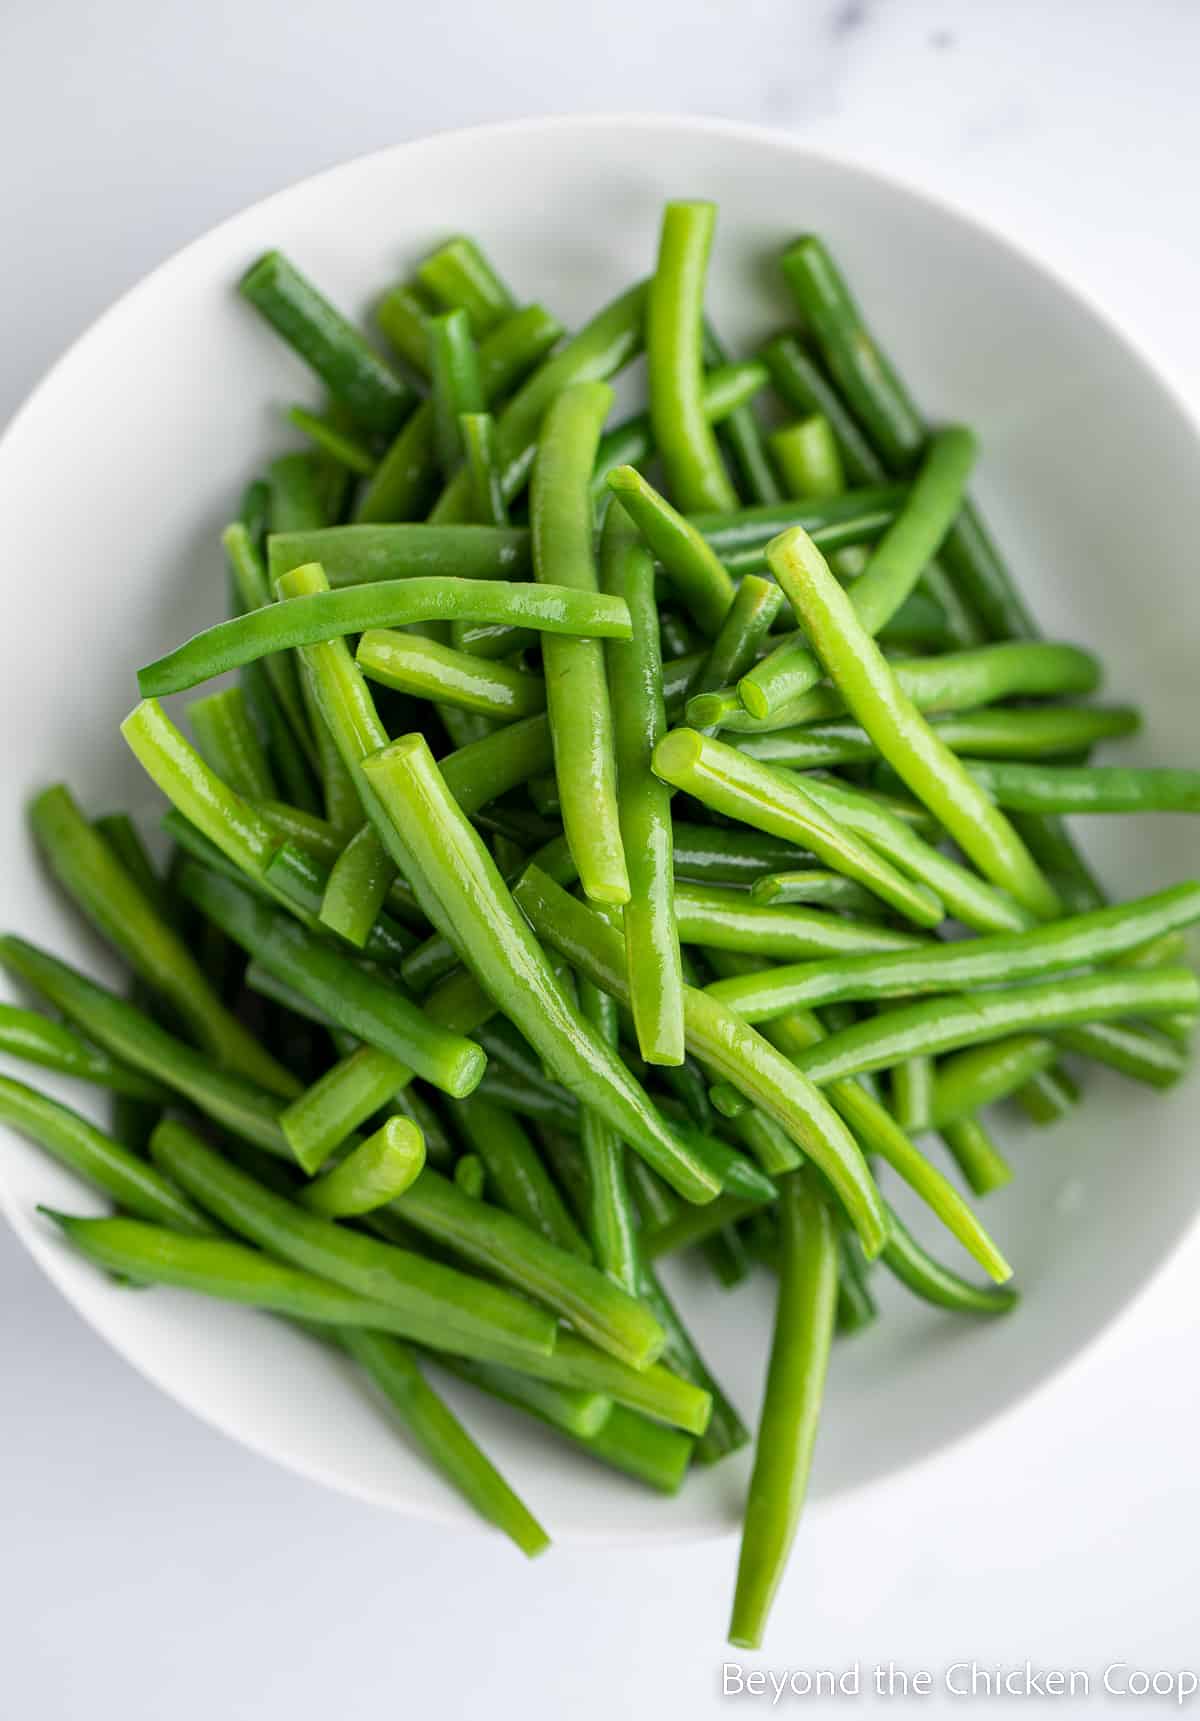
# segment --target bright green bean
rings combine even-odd
[[[1000,1153],[989,1133],[978,1117],[965,1116],[946,1123],[941,1131],[942,1138],[973,1194],[980,1197],[1011,1182],[1011,1168]]]
[[[476,1093],[454,1104],[454,1117],[466,1141],[483,1164],[496,1201],[558,1248],[587,1259],[588,1247],[518,1118]]]
[[[675,887],[676,919],[680,938],[686,943],[711,948],[745,951],[759,956],[795,962],[802,957],[851,957],[860,952],[897,953],[917,948],[921,943],[916,936],[881,926],[876,920],[865,924],[825,910],[773,905],[749,899],[743,891],[681,882]]]
[[[166,1098],[165,1090],[134,1068],[124,1065],[104,1051],[82,1040],[66,1026],[37,1012],[4,1003],[0,1005],[0,1051],[51,1070],[78,1078],[107,1089],[119,1097],[154,1103]]]
[[[731,576],[699,530],[650,485],[633,466],[621,466],[608,473],[606,481],[609,490],[631,518],[651,551],[658,557],[682,605],[707,637],[716,638],[734,598],[735,588]]]
[[[405,1117],[390,1117],[371,1136],[356,1145],[340,1163],[302,1188],[298,1197],[309,1210],[332,1219],[361,1216],[391,1202],[404,1193],[421,1172],[425,1163],[424,1140],[418,1127]]]
[[[536,714],[546,707],[546,682],[540,677],[416,635],[374,628],[361,634],[355,658],[370,679],[420,698],[433,699],[504,722]]]

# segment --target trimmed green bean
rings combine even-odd
[[[411,1075],[409,1068],[375,1046],[359,1045],[330,1067],[281,1114],[278,1123],[297,1161],[311,1176],[352,1132],[391,1100],[405,1078]]]
[[[501,723],[535,714],[546,708],[546,682],[540,677],[425,638],[388,629],[372,629],[361,634],[355,657],[369,678],[397,690],[477,712]]]
[[[458,428],[470,485],[472,519],[479,523],[502,527],[509,524],[508,511],[503,492],[496,439],[495,419],[491,413],[480,410],[462,410],[459,415]]]
[[[756,361],[736,363],[721,363],[706,371],[703,378],[702,398],[705,415],[712,424],[724,424],[727,430],[746,410],[747,404],[766,383],[766,368]],[[593,501],[599,512],[608,499],[607,474],[616,467],[626,465],[636,466],[654,452],[654,437],[650,416],[647,412],[634,415],[605,432],[600,439],[592,481]]]
[[[462,463],[465,453],[459,425],[460,414],[484,411],[483,389],[470,321],[465,310],[456,309],[429,318],[427,325],[428,351],[431,377],[435,448],[444,477],[449,478]]]
[[[592,1391],[556,1386],[500,1365],[480,1363],[465,1359],[435,1355],[438,1366],[503,1402],[525,1411],[559,1432],[587,1442],[604,1427],[617,1408],[607,1395]]]
[[[388,291],[375,307],[374,316],[379,328],[399,356],[420,375],[428,375],[428,349],[427,324],[430,314],[430,303],[422,292],[404,281]]]
[[[377,461],[370,447],[329,419],[297,404],[289,408],[286,415],[287,421],[310,438],[320,452],[359,477],[370,477],[376,469]]]
[[[319,916],[320,922],[360,950],[366,946],[387,898],[396,871],[371,826],[364,823],[354,834],[334,862],[322,898]]]
[[[640,1275],[635,1216],[625,1174],[625,1146],[608,1121],[586,1106],[581,1115],[580,1145],[587,1172],[587,1235],[596,1264],[613,1282],[634,1297],[640,1296]],[[611,1048],[618,1044],[618,1009],[615,1001],[586,979],[579,980],[579,1002],[582,1015]]]
[[[701,532],[653,488],[633,466],[620,466],[607,474],[607,488],[630,516],[647,545],[659,560],[680,602],[705,635],[714,639],[719,632],[735,595],[734,581]]]
[[[416,272],[419,283],[437,302],[451,310],[460,308],[466,312],[473,333],[483,335],[515,310],[514,298],[476,242],[468,236],[457,236],[442,244],[419,265]]]
[[[766,834],[744,828],[701,825],[677,820],[673,822],[674,846],[674,868],[676,876],[704,884],[750,884],[759,877],[812,859],[806,851]],[[875,902],[876,898],[864,892],[868,900]]]
[[[962,761],[970,776],[997,806],[1021,813],[1077,813],[1200,812],[1200,771],[1153,767],[1038,765],[969,758]]]
[[[1015,1097],[1030,1120],[1042,1127],[1058,1122],[1072,1110],[1081,1098],[1079,1085],[1061,1065],[1055,1065],[1045,1070],[1040,1071],[1018,1090]]]
[[[989,1133],[977,1116],[959,1118],[944,1125],[941,1131],[942,1138],[973,1194],[982,1196],[1011,1182],[1011,1168],[1000,1153]]]
[[[1186,1072],[1190,1061],[1188,1047],[1147,1026],[1119,1021],[1094,1021],[1055,1032],[1055,1039],[1062,1050],[1074,1052],[1111,1067],[1131,1078],[1158,1088],[1169,1088]]]
[[[881,1256],[883,1262],[898,1280],[922,1300],[957,1313],[996,1316],[1011,1312],[1021,1297],[1018,1289],[1011,1284],[977,1286],[962,1278],[933,1259],[911,1235],[895,1213],[891,1210],[889,1238]]]
[[[570,1254],[588,1259],[588,1247],[517,1116],[483,1098],[477,1093],[454,1103],[454,1116],[463,1136],[484,1167],[496,1202],[547,1240]]]
[[[1044,1036],[1024,1033],[954,1053],[937,1063],[930,1105],[930,1125],[937,1130],[966,1118],[988,1105],[1017,1093],[1038,1075],[1048,1070],[1058,1055],[1054,1042]]]
[[[391,1202],[404,1193],[421,1172],[425,1163],[424,1140],[417,1126],[405,1117],[390,1117],[370,1137],[355,1146],[340,1163],[302,1188],[297,1198],[311,1211],[332,1219],[361,1216]]]
[[[742,579],[704,665],[688,692],[697,697],[736,682],[752,665],[782,606],[784,596],[776,583],[748,574]]]
[[[604,650],[596,638],[545,643],[543,657],[548,712],[563,825],[585,892],[594,900],[619,904],[628,901],[630,893],[619,820],[612,714],[605,674]],[[612,391],[605,383],[578,384],[557,397],[546,414],[533,473],[530,502],[535,576],[540,583],[553,579],[583,595],[598,591],[588,484],[601,427],[612,401]],[[624,598],[605,597],[629,614]]]
[[[1105,739],[1137,733],[1141,715],[1132,708],[1051,707],[1040,710],[988,710],[931,718],[931,727],[941,742],[955,753],[1024,760],[1085,749]],[[735,744],[754,758],[799,769],[824,768],[879,759],[878,749],[860,725],[832,722],[745,736]]]
[[[676,919],[680,938],[687,944],[738,951],[794,962],[803,957],[852,957],[861,952],[899,953],[920,947],[921,941],[914,935],[884,927],[878,921],[858,922],[820,908],[777,906],[753,900],[745,892],[719,886],[706,886],[680,882],[675,889]]]
[[[276,798],[277,792],[267,758],[250,718],[244,690],[235,685],[190,702],[188,716],[201,753],[211,767],[237,792],[252,799]]]
[[[819,906],[861,915],[878,915],[881,909],[878,899],[860,886],[836,873],[815,869],[800,869],[790,871],[768,872],[754,879],[750,887],[751,901],[777,906],[790,905]]]
[[[716,219],[716,205],[705,202],[670,202],[664,208],[656,268],[647,292],[645,313],[649,403],[655,441],[667,472],[670,488],[684,509],[732,509],[738,500],[722,461],[716,439],[704,413],[702,397],[704,283]]]

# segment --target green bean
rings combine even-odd
[[[1132,708],[1051,707],[1041,710],[990,710],[932,718],[931,726],[940,741],[955,753],[1026,760],[1056,753],[1072,753],[1107,738],[1135,733],[1141,724],[1139,714]],[[833,722],[746,736],[736,744],[754,759],[806,770],[878,759],[878,749],[861,727],[850,723]]]
[[[400,357],[414,370],[422,375],[428,375],[428,347],[427,324],[430,313],[429,301],[420,290],[402,281],[387,292],[375,307],[374,316],[381,331]]]
[[[934,1076],[933,1060],[924,1056],[917,1056],[898,1063],[891,1072],[890,1085],[891,1109],[900,1127],[910,1136],[928,1128]]]
[[[404,1193],[421,1172],[425,1162],[424,1142],[420,1130],[408,1118],[390,1117],[371,1136],[356,1145],[340,1163],[305,1186],[299,1193],[299,1199],[312,1211],[329,1218],[357,1217],[391,1202]]]
[[[1056,1065],[1038,1073],[1019,1089],[1015,1097],[1031,1121],[1044,1127],[1059,1121],[1073,1109],[1081,1097],[1079,1086],[1061,1065]]]
[[[1189,1062],[1188,1048],[1146,1026],[1118,1021],[1096,1021],[1056,1031],[1055,1038],[1061,1049],[1074,1052],[1111,1067],[1131,1078],[1158,1088],[1170,1087],[1186,1072]]]
[[[190,702],[187,713],[201,753],[211,767],[237,792],[252,799],[275,798],[277,793],[267,758],[258,735],[251,721],[244,691],[240,686],[232,686]]]
[[[525,1411],[559,1432],[588,1443],[607,1423],[617,1408],[608,1396],[597,1392],[558,1386],[536,1379],[500,1365],[435,1354],[433,1359],[443,1369],[503,1402]]]
[[[1031,1079],[1051,1068],[1057,1055],[1054,1042],[1042,1035],[1026,1034],[1000,1039],[953,1054],[937,1063],[930,1105],[930,1125],[937,1130],[971,1116],[984,1107],[1022,1090]]]
[[[902,689],[922,711],[931,714],[980,706],[1013,696],[1043,697],[1094,691],[1101,677],[1097,659],[1076,647],[1045,642],[1002,642],[935,657],[893,660],[891,666]],[[713,713],[723,729],[756,735],[846,717],[845,702],[835,688],[821,685],[775,709],[766,719],[754,719],[744,709],[738,714],[728,709],[724,692],[719,710]]]
[[[328,1069],[280,1115],[279,1124],[296,1161],[311,1175],[350,1134],[391,1100],[410,1070],[388,1054],[373,1046],[358,1045]]]
[[[322,899],[319,917],[321,923],[359,949],[364,948],[382,910],[395,874],[394,869],[371,825],[363,824],[334,861]]]
[[[495,1199],[509,1212],[557,1247],[586,1260],[589,1249],[519,1120],[513,1114],[480,1097],[478,1092],[454,1104],[454,1116],[463,1136],[482,1163]]]
[[[836,873],[815,869],[799,869],[790,871],[769,872],[756,877],[750,888],[751,901],[775,906],[792,905],[812,905],[841,910],[859,915],[878,915],[881,909],[878,899],[860,886]]]
[[[401,1219],[489,1273],[509,1281],[570,1321],[575,1330],[598,1347],[639,1369],[654,1361],[662,1347],[663,1333],[651,1314],[586,1260],[557,1246],[509,1213],[471,1200],[431,1168],[426,1168],[394,1206]]]
[[[552,1354],[510,1358],[509,1365],[535,1378],[573,1389],[603,1392],[619,1404],[696,1435],[705,1433],[713,1407],[710,1394],[656,1362],[642,1368],[634,1368],[613,1355],[596,1349],[570,1332],[560,1328]]]
[[[1200,812],[1200,770],[1111,766],[1032,765],[979,759],[964,759],[963,764],[979,787],[1000,807],[1024,813],[1081,813]]]
[[[503,1532],[529,1558],[535,1557],[550,1544],[545,1531],[444,1402],[426,1382],[408,1346],[381,1334],[348,1328],[339,1333],[341,1342],[395,1409],[406,1430],[453,1485],[485,1519]]]
[[[475,814],[483,806],[553,765],[552,745],[548,721],[543,714],[507,725],[502,729],[446,756],[439,764],[448,789],[464,813]]]
[[[808,791],[807,780],[787,777],[742,755],[729,745],[686,728],[673,731],[657,745],[652,764],[657,775],[716,811],[784,839],[802,842],[819,858],[844,875],[858,881],[916,925],[930,927],[943,919],[942,904],[929,888],[907,878],[860,838],[832,821]]]
[[[748,574],[743,578],[731,603],[705,663],[690,692],[697,697],[735,682],[751,667],[781,608],[784,596],[776,583]]]
[[[492,414],[481,410],[462,410],[459,415],[458,428],[470,483],[472,518],[479,523],[501,527],[509,525],[508,511],[503,493],[496,440],[495,420]]]
[[[771,552],[772,567],[809,632],[817,652],[853,710],[888,761],[992,883],[1009,891],[1020,905],[1041,918],[1050,920],[1060,912],[1059,900],[1015,830],[974,782],[956,756],[939,740],[903,690],[819,553],[803,533],[791,532],[777,541]]]
[[[719,440],[732,457],[742,491],[753,503],[770,504],[781,502],[783,495],[762,430],[754,412],[747,401],[729,413],[724,420]],[[728,364],[728,354],[712,327],[706,323],[702,332],[702,358],[707,367],[722,366]],[[765,365],[761,372],[766,382]],[[706,394],[709,371],[705,379]]]
[[[982,1196],[1011,1182],[1012,1171],[978,1117],[961,1117],[945,1125],[941,1131],[942,1139],[958,1166],[968,1186],[976,1196]]]
[[[291,1097],[300,1085],[254,1038],[224,1006],[190,952],[182,937],[164,920],[128,874],[110,846],[90,827],[65,786],[57,785],[40,793],[30,805],[30,818],[37,839],[56,876],[102,934],[157,994],[169,1002],[193,1033],[223,1067],[246,1076],[274,1092]]]
[[[941,898],[950,914],[967,926],[983,932],[1024,930],[1033,918],[1007,896],[928,842],[900,815],[898,806],[889,805],[835,779],[807,775],[802,779],[807,795],[848,831],[868,842],[903,872],[927,884]]]
[[[689,515],[689,521],[732,575],[767,572],[765,551],[768,543],[786,527],[801,525],[829,554],[876,540],[895,521],[909,493],[906,486],[889,485],[851,491],[835,499],[790,499],[782,503],[749,506],[730,513],[704,511]]]
[[[704,373],[702,388],[703,409],[710,422],[731,428],[731,422],[743,414],[750,399],[761,390],[766,381],[766,369],[756,361],[717,364]],[[636,466],[654,452],[653,428],[648,412],[634,415],[605,432],[600,439],[591,487],[593,502],[599,512],[608,500],[607,474],[616,467],[626,465]]]
[[[617,766],[620,831],[629,880],[629,899],[624,908],[624,935],[634,1023],[639,1051],[649,1064],[680,1065],[684,1059],[680,949],[676,925],[670,792],[651,771],[652,751],[667,729],[653,567],[649,554],[632,537],[623,510],[614,502],[606,520],[601,549],[601,581],[604,591],[623,597],[629,607],[633,632],[629,643],[611,642],[605,649],[615,762]]]
[[[320,913],[329,890],[330,870],[296,845],[285,843],[273,854],[264,878],[287,906],[306,924]],[[362,949],[364,956],[398,971],[415,944],[412,935],[385,913],[379,913],[373,922]],[[207,870],[218,873],[239,885],[247,884],[228,868],[208,866]]]
[[[297,404],[289,408],[286,415],[288,422],[310,438],[320,452],[356,476],[369,477],[376,471],[377,463],[371,447],[332,421]]]
[[[768,1020],[799,1008],[812,1008],[834,1002],[892,999],[1016,982],[1108,962],[1165,933],[1200,921],[1200,883],[1190,882],[1117,905],[1028,930],[868,955],[845,955],[831,962],[793,964],[737,979],[716,981],[709,991],[749,1022]]]
[[[405,580],[464,577],[474,580],[526,579],[531,566],[529,536],[525,529],[465,524],[449,528],[414,523],[388,524],[361,523],[273,535],[269,543],[269,575],[274,585],[282,575],[313,562],[320,563],[334,589]]]
[[[856,1143],[834,1112],[794,1066],[754,1030],[701,991],[684,986],[685,1027],[689,1050],[782,1126],[792,1140],[817,1164],[836,1190],[872,1258],[882,1245],[881,1201]],[[627,1006],[628,999],[620,937],[594,914],[531,866],[516,887],[514,898],[536,931],[596,984]]]
[[[125,871],[162,918],[169,920],[177,909],[147,850],[145,843],[135,823],[127,813],[119,812],[99,816],[92,821],[93,829],[108,845]]]
[[[0,1075],[0,1120],[44,1149],[50,1155],[132,1213],[180,1231],[203,1232],[210,1229],[207,1220],[174,1184],[139,1157],[74,1111],[16,1080]]]
[[[685,1435],[620,1406],[616,1406],[597,1433],[585,1438],[567,1433],[590,1456],[668,1495],[677,1493],[684,1479],[695,1443]]]
[[[580,1145],[587,1172],[588,1203],[585,1226],[593,1257],[601,1271],[631,1296],[640,1296],[640,1277],[635,1216],[625,1174],[625,1151],[623,1142],[605,1119],[586,1106],[581,1115]],[[579,1004],[583,1016],[610,1047],[616,1048],[618,1041],[618,1012],[616,1002],[585,978],[579,981]]]
[[[838,1241],[831,1213],[809,1176],[797,1171],[784,1182],[780,1196],[779,1287],[771,1351],[745,1516],[729,1637],[739,1647],[759,1648],[770,1607],[787,1561],[806,1492],[835,1321],[838,1283]]]
[[[240,521],[227,527],[222,536],[222,543],[233,582],[243,611],[251,611],[270,604],[272,595],[266,569],[260,552],[247,529]],[[302,698],[296,665],[290,656],[280,653],[266,660],[263,671],[289,730],[308,762],[316,763],[316,752]]]
[[[428,347],[431,378],[435,446],[444,477],[449,478],[463,462],[464,449],[459,427],[459,414],[484,411],[483,389],[469,318],[464,310],[456,309],[430,318],[427,325]]]
[[[556,353],[537,368],[497,416],[497,440],[505,498],[511,502],[527,480],[545,413],[557,396],[580,382],[602,381],[615,374],[636,355],[641,346],[645,284],[639,282],[603,309]],[[438,526],[463,520],[469,508],[469,485],[464,472],[449,483],[429,517]]]
[[[819,416],[829,425],[833,433],[840,462],[850,480],[859,485],[880,484],[886,477],[885,468],[840,396],[814,361],[793,336],[785,335],[768,342],[761,355],[777,392],[792,409],[807,416]]]
[[[920,941],[913,935],[883,927],[877,921],[863,922],[843,918],[826,910],[773,905],[748,898],[744,892],[718,886],[705,886],[681,882],[676,888],[676,919],[680,938],[686,943],[711,948],[736,950],[795,962],[802,957],[851,957],[860,952],[898,953],[918,948]]]
[[[675,875],[699,883],[726,884],[748,884],[762,875],[812,859],[806,851],[763,833],[743,828],[702,825],[677,820],[673,822]]]
[[[456,1150],[444,1121],[429,1100],[412,1085],[397,1091],[391,1098],[389,1110],[408,1119],[417,1125],[424,1139],[427,1159],[444,1169],[452,1163]]]
[[[851,1335],[867,1328],[877,1319],[878,1309],[868,1283],[864,1264],[850,1237],[842,1234],[839,1238],[839,1274],[836,1328],[839,1335]]]
[[[680,1377],[708,1394],[711,1400],[711,1413],[706,1427],[696,1444],[695,1457],[699,1463],[711,1464],[746,1445],[751,1437],[735,1407],[726,1396],[713,1376],[651,1266],[643,1260],[639,1262],[639,1295],[658,1320],[666,1336],[663,1354],[663,1363]]]
[[[434,925],[462,952],[478,980],[535,1048],[558,1081],[608,1119],[628,1145],[645,1156],[689,1199],[705,1200],[717,1192],[717,1180],[678,1142],[621,1063],[572,1009],[541,950],[521,918],[488,853],[452,799],[421,737],[409,736],[366,762],[365,771],[390,819],[392,853],[403,865]]]
[[[709,1270],[719,1286],[724,1290],[734,1289],[749,1276],[752,1263],[746,1244],[736,1228],[728,1226],[704,1243],[702,1253]]]
[[[415,403],[414,391],[389,368],[353,325],[334,309],[280,252],[269,251],[250,267],[239,283],[239,290],[260,312],[321,378],[334,398],[342,402],[365,429],[383,433],[394,432]]]
[[[976,452],[975,438],[963,428],[950,428],[936,435],[900,513],[878,542],[863,573],[852,584],[844,600],[866,638],[878,634],[909,596],[956,514]],[[821,666],[812,650],[799,640],[786,641],[738,682],[738,693],[748,711],[758,719],[812,688],[821,678]],[[791,585],[779,580],[800,621],[807,629],[807,615],[799,608],[794,579]],[[784,535],[775,548],[776,557],[784,557],[783,544],[795,545],[794,536]],[[767,561],[778,579],[779,571],[769,552]]]
[[[595,900],[623,904],[630,895],[620,830],[613,737],[613,721],[606,680],[603,647],[596,638],[556,641],[543,647],[548,712],[564,829],[586,893]],[[579,384],[560,395],[546,413],[532,479],[531,512],[535,575],[540,583],[553,578],[582,594],[597,591],[588,480],[602,423],[613,397],[606,383]],[[606,595],[606,600],[629,613],[623,599]]]
[[[503,1070],[489,1069],[476,1091],[487,1101],[530,1122],[577,1134],[580,1126],[580,1110],[578,1102],[562,1088],[549,1085],[533,1089],[524,1081]]]
[[[164,1121],[155,1133],[151,1148],[156,1162],[215,1218],[275,1256],[371,1299],[388,1304],[414,1320],[413,1336],[471,1354],[529,1353],[530,1359],[548,1353],[554,1343],[553,1323],[545,1314],[514,1294],[313,1214],[272,1193],[225,1160],[179,1124]]]
[[[777,466],[782,473],[788,494],[797,498],[832,498],[844,493],[846,484],[838,443],[829,419],[821,413],[814,413],[778,429],[770,437],[769,444]]]
[[[1151,1015],[1193,1009],[1200,1000],[1200,986],[1189,969],[1161,969],[1139,974],[1117,970],[992,991],[976,996],[951,995],[893,1010],[836,1033],[799,1060],[806,1074],[818,1084],[891,1066],[900,1058],[920,1053],[935,1054],[1010,1034],[1062,1029],[1134,1015]]]
[[[66,1026],[37,1012],[6,1004],[0,1004],[0,1051],[38,1065],[104,1087],[119,1097],[152,1103],[161,1102],[166,1094],[157,1083],[81,1039]]]
[[[707,1207],[684,1207],[670,1217],[646,1227],[641,1236],[642,1253],[651,1261],[698,1244],[723,1229],[726,1224],[737,1223],[763,1210],[761,1204],[747,1201],[742,1198],[722,1195]]]
[[[973,1285],[934,1260],[911,1235],[895,1213],[891,1210],[889,1236],[881,1258],[893,1275],[918,1297],[937,1306],[961,1313],[994,1316],[1010,1312],[1018,1304],[1020,1292],[1010,1284],[981,1286]]]
[[[718,634],[734,598],[735,586],[726,568],[697,528],[666,500],[631,466],[619,466],[608,474],[606,481],[609,490],[628,513],[651,551],[659,558],[679,600],[704,634],[712,639]]]
[[[546,707],[546,685],[542,678],[418,636],[384,629],[372,629],[361,635],[355,657],[369,678],[397,690],[480,713],[500,723],[536,714]]]
[[[472,331],[481,336],[514,311],[515,302],[511,293],[474,240],[466,236],[457,236],[442,244],[419,265],[416,272],[419,283],[437,302],[451,310],[461,308],[467,313]]]
[[[394,987],[331,945],[323,944],[303,927],[233,883],[188,862],[181,875],[180,888],[185,897],[216,923],[257,961],[311,999],[338,1025],[400,1061],[437,1087],[460,1098],[476,1086],[487,1061],[477,1045],[430,1022],[426,1014]]]
[[[736,507],[737,499],[702,404],[704,282],[716,219],[716,205],[703,202],[670,202],[664,208],[657,263],[646,297],[646,337],[649,403],[655,441],[667,473],[670,487],[684,509]]]
[[[364,524],[414,520],[424,514],[435,497],[438,475],[432,403],[424,401],[415,409],[382,459],[374,478],[364,489],[356,511],[356,519]],[[562,326],[540,305],[530,305],[512,314],[479,341],[477,356],[485,403],[490,407],[510,392],[549,352],[562,334]],[[421,326],[422,368],[427,368],[424,330]]]
[[[621,600],[561,586],[434,577],[380,582],[339,591],[319,590],[213,626],[139,672],[139,685],[146,697],[177,691],[278,650],[308,646],[372,628],[409,625],[415,622],[460,619],[500,622],[518,621],[550,634],[629,638],[628,612]]]

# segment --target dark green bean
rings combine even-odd
[[[277,791],[262,743],[252,723],[244,689],[235,685],[189,702],[188,716],[201,753],[211,767],[236,791],[253,799],[276,798]]]
[[[498,1203],[555,1246],[586,1260],[589,1249],[517,1116],[475,1093],[466,1099],[454,1103],[454,1116],[464,1137],[485,1168],[489,1185]]]
[[[861,952],[897,953],[916,949],[923,943],[914,935],[881,926],[878,921],[858,922],[821,909],[773,905],[756,900],[735,889],[679,882],[675,893],[676,919],[681,940],[701,947],[745,951],[759,956],[795,962],[802,957],[852,957]]]
[[[889,1236],[881,1258],[893,1275],[918,1297],[937,1306],[961,1313],[994,1316],[1010,1312],[1019,1301],[1020,1293],[1013,1284],[976,1286],[935,1261],[911,1235],[895,1213],[891,1210]]]
[[[418,636],[389,629],[372,629],[361,634],[355,657],[369,678],[397,690],[460,707],[502,722],[536,714],[546,707],[546,684],[541,677]]]
[[[496,439],[495,419],[492,414],[481,410],[462,410],[459,416],[458,428],[470,483],[472,519],[479,523],[501,527],[509,525],[508,512],[503,492]]]
[[[767,442],[753,409],[746,401],[724,418],[719,441],[731,455],[742,492],[752,503],[773,504],[783,500],[783,493],[768,450]],[[702,334],[702,357],[707,366],[718,366],[728,364],[728,354],[711,326],[705,323]]]
[[[1073,753],[1108,738],[1135,733],[1140,726],[1140,714],[1132,708],[1049,707],[1041,710],[988,710],[933,718],[930,725],[939,739],[955,753],[1026,760],[1058,753]],[[793,768],[810,769],[877,760],[878,750],[862,728],[852,723],[832,722],[745,736],[735,744],[752,757]]]
[[[633,466],[621,466],[608,473],[606,481],[609,490],[632,519],[651,551],[659,558],[680,602],[705,635],[715,639],[734,599],[735,585],[724,565],[699,530],[650,485]]]

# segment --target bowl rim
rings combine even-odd
[[[61,377],[119,318],[133,313],[141,299],[187,265],[192,255],[247,218],[268,216],[275,205],[301,190],[361,171],[367,164],[460,142],[485,146],[492,139],[570,131],[641,131],[697,135],[779,150],[895,193],[970,231],[1048,281],[1076,304],[1143,369],[1190,433],[1200,456],[1200,406],[1179,386],[1156,351],[1067,267],[1044,258],[1028,243],[950,197],[892,169],[870,164],[840,149],[778,127],[708,115],[616,110],[606,112],[545,114],[441,129],[359,153],[294,180],[235,210],[178,247],[130,285],[82,329],[49,364],[0,431],[0,472],[14,441]],[[4,1181],[0,1178],[0,1207],[12,1233],[74,1312],[147,1382],[186,1412],[255,1455],[312,1484],[414,1520],[460,1530],[491,1530],[481,1521],[465,1526],[458,1499],[441,1500],[439,1492],[400,1502],[292,1455],[281,1455],[255,1434],[233,1427],[223,1414],[185,1399],[104,1328],[61,1273],[55,1240],[17,1213]],[[999,1426],[1083,1368],[1120,1325],[1137,1316],[1163,1276],[1200,1228],[1200,1208],[1193,1212],[1128,1301],[1110,1313],[1070,1354],[1051,1364],[1013,1397],[924,1453],[911,1456],[887,1472],[851,1484],[808,1505],[809,1516],[824,1515],[851,1498],[889,1488],[982,1437],[995,1438]],[[735,1523],[677,1527],[667,1518],[651,1533],[576,1526],[556,1537],[562,1544],[620,1548],[662,1543],[687,1544],[731,1538],[739,1532]]]

